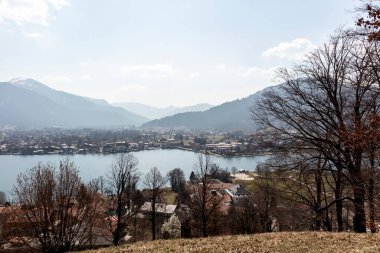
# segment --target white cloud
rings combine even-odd
[[[43,80],[49,85],[58,83],[58,84],[71,82],[73,81],[72,78],[71,78],[67,76],[63,76],[59,75],[55,76],[47,75],[48,76],[43,76]]]
[[[52,5],[55,9],[59,10],[66,6],[68,6],[71,4],[67,1],[69,0],[47,0],[45,1]]]
[[[81,61],[80,66],[85,67],[86,67],[90,64],[87,62],[82,62]]]
[[[133,101],[138,102],[138,101],[143,102],[147,102],[143,100],[138,100],[142,98],[147,98],[149,93],[149,89],[145,86],[137,83],[133,83],[131,84],[121,86],[113,87],[106,90],[96,89],[91,89],[87,91],[85,91],[86,96],[97,98],[102,98],[112,103],[117,102]]]
[[[145,86],[138,84],[133,84],[125,86],[124,86],[119,89],[118,91],[120,91],[124,93],[139,92],[143,92],[147,90],[146,86]]]
[[[279,68],[278,66],[267,69],[258,67],[252,67],[248,68],[244,71],[242,73],[238,73],[237,75],[243,77],[251,77],[249,76],[258,77],[262,77],[273,78],[275,75],[275,71]]]
[[[227,66],[224,64],[220,64],[215,67],[219,70],[225,70]]]
[[[122,74],[129,77],[144,79],[162,79],[170,77],[174,75],[174,70],[172,66],[168,64],[152,64],[150,65],[130,65],[126,66],[121,69]]]
[[[316,47],[312,42],[306,39],[302,38],[297,38],[290,42],[282,42],[276,46],[272,48],[270,48],[263,52],[262,55],[266,57],[275,57],[284,58],[290,60],[302,60],[306,54],[312,50]]]
[[[194,72],[190,74],[189,77],[191,79],[195,78],[200,76],[200,73],[198,72]]]
[[[82,80],[92,80],[93,79],[91,75],[83,74],[81,77]]]
[[[23,31],[22,34],[27,37],[30,38],[34,39],[38,39],[42,37],[42,34],[37,32],[31,32]]]
[[[0,22],[6,20],[14,22],[20,25],[22,25],[26,23],[30,23],[44,25],[48,25],[48,21],[52,16],[50,13],[52,9],[59,10],[66,6],[70,6],[68,0],[0,0]]]

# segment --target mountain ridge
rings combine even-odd
[[[143,116],[152,120],[161,118],[174,115],[179,113],[197,111],[204,111],[209,109],[214,106],[207,103],[201,103],[189,106],[180,107],[171,105],[166,107],[157,107],[144,104],[140,103],[128,102],[121,102],[119,103],[113,103],[113,105],[119,106],[127,110]]]
[[[124,109],[110,105],[104,100],[92,99],[61,91],[54,90],[46,85],[32,79],[12,79],[10,82],[0,82],[0,113],[1,117],[0,122],[1,125],[10,125],[26,127],[47,127],[51,126],[64,127],[125,127],[138,126],[147,121],[144,117],[129,112]]]
[[[140,127],[144,129],[165,128],[173,129],[178,128],[205,130],[238,131],[251,132],[258,129],[257,124],[251,120],[251,107],[259,100],[262,93],[269,89],[275,89],[278,85],[268,87],[249,96],[224,103],[217,106],[212,106],[206,103],[181,108],[173,106],[158,108],[137,103],[128,103],[148,110],[155,109],[162,113],[170,113],[175,114],[152,120],[129,111],[121,107],[120,103],[112,104],[103,99],[90,98],[55,90],[44,84],[32,79],[13,79],[8,82],[0,82],[0,126],[45,127],[55,126],[60,127]]]
[[[233,100],[211,108],[202,112],[190,112],[182,113],[160,119],[153,120],[143,124],[142,127],[147,129],[156,128],[183,128],[203,130],[237,131],[251,132],[257,130],[258,126],[251,118],[251,113],[250,111],[252,107],[261,97],[262,93],[270,89],[276,89],[277,85],[266,88],[244,98]]]

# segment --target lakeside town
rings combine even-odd
[[[68,214],[65,218],[68,224],[57,222],[57,226],[78,226],[82,230],[74,237],[83,240],[80,247],[89,248],[157,239],[167,239],[200,237],[205,234],[214,235],[224,235],[266,230],[264,223],[271,223],[271,231],[279,231],[279,225],[277,216],[262,219],[262,224],[254,218],[259,210],[254,208],[252,196],[257,194],[252,184],[261,180],[261,175],[246,171],[238,171],[235,167],[223,169],[213,162],[209,155],[232,156],[245,156],[268,153],[274,147],[273,136],[263,131],[248,135],[241,132],[229,133],[225,132],[157,131],[77,129],[64,129],[50,128],[42,130],[9,130],[0,132],[0,149],[2,155],[97,154],[109,154],[119,153],[109,171],[103,176],[93,179],[88,183],[80,182],[77,186],[85,192],[76,192],[71,196],[58,196],[57,199],[64,199]],[[33,216],[30,224],[24,220],[34,209],[26,210],[26,205],[19,205],[17,201],[6,201],[6,195],[0,192],[0,253],[15,250],[26,252],[40,243],[34,238],[35,229],[40,229]],[[130,152],[154,149],[181,149],[199,152],[199,160],[195,161],[195,167],[187,180],[182,168],[174,168],[165,176],[156,166],[143,176],[137,169],[138,159]],[[58,167],[41,163],[19,177],[15,187],[17,194],[25,190],[29,186],[36,190],[36,194],[40,193],[47,178],[40,178],[34,186],[23,180],[35,172],[43,177],[53,172],[56,188],[68,187],[59,177],[62,173],[70,176],[70,182],[80,181],[78,168],[68,157],[62,158]],[[196,211],[201,207],[200,200],[202,196],[208,200],[203,204],[206,209],[211,204],[213,210],[203,222],[208,223],[205,228],[198,218],[201,214]],[[250,212],[249,217],[243,221],[238,221],[239,217],[243,217],[245,212]],[[118,190],[119,179],[126,184],[123,190]],[[138,181],[142,183],[143,189],[136,187]],[[126,177],[121,180],[120,173],[125,173]],[[21,193],[16,199],[23,198]],[[25,197],[31,195],[25,192]],[[49,191],[56,191],[52,187]],[[54,206],[55,198],[51,202]],[[64,219],[58,215],[59,220]]]
[[[317,253],[380,252],[380,0],[262,1],[204,1],[130,0],[126,1],[56,0],[0,0],[1,71],[0,79],[0,253],[31,253],[194,252]]]
[[[273,148],[279,140],[278,136],[271,134],[265,131],[258,131],[253,134],[245,134],[242,132],[221,132],[213,131],[207,132],[163,130],[157,131],[121,130],[107,130],[85,129],[68,130],[64,129],[49,128],[42,130],[8,130],[0,132],[0,155],[32,155],[55,154],[69,155],[76,154],[100,154],[121,153],[133,151],[160,149],[182,149],[197,152],[201,150],[205,150],[211,154],[225,156],[250,156],[266,154],[270,153]]]

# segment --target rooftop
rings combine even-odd
[[[177,205],[169,205],[161,203],[156,203],[155,205],[155,209],[157,213],[161,213],[170,214],[174,213],[177,207]],[[152,203],[150,202],[145,202],[140,209],[140,211],[145,212],[151,212],[152,210]]]

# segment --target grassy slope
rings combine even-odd
[[[256,252],[260,253],[267,252],[324,252],[338,252],[364,252],[368,253],[380,252],[380,234],[371,235],[348,233],[328,233],[320,232],[316,233],[312,232],[281,232],[279,233],[271,233],[251,235],[227,236],[192,239],[164,240],[159,240],[152,242],[140,242],[133,244],[127,244],[122,246],[116,247],[105,248],[92,251],[86,251],[87,253],[132,252],[226,252]]]

